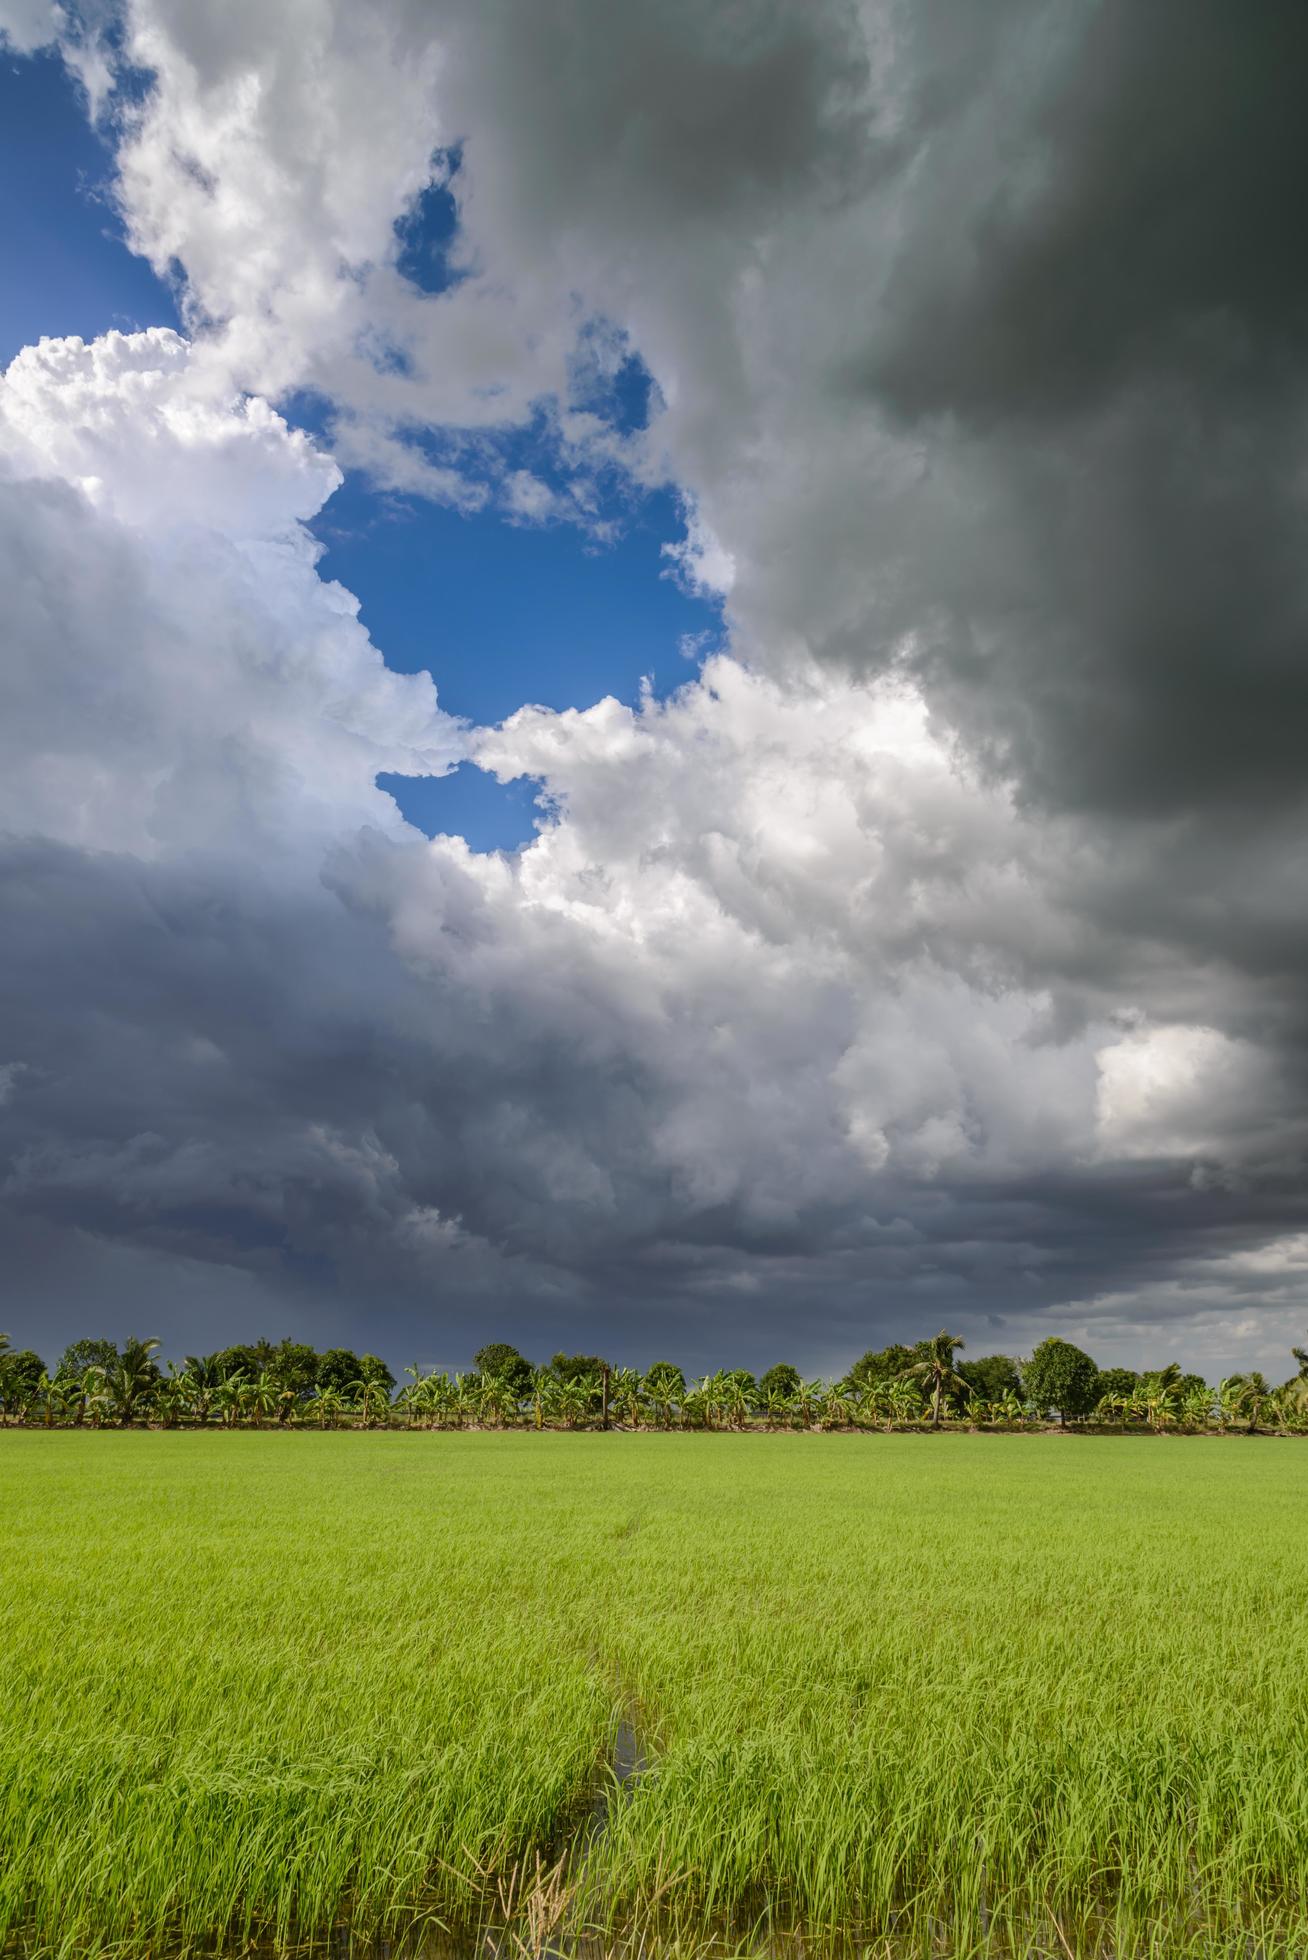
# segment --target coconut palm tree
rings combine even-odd
[[[923,1345],[924,1351],[921,1359],[904,1370],[904,1376],[920,1382],[931,1394],[931,1426],[934,1432],[940,1429],[943,1398],[951,1388],[957,1388],[965,1395],[970,1393],[969,1385],[953,1365],[955,1352],[963,1350],[964,1340],[943,1330]]]

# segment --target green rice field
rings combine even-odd
[[[29,1954],[265,1952],[332,1941],[358,1955],[400,1939],[432,1953],[622,1952],[1291,1956],[1308,1952],[1308,1460],[1293,1443],[998,1436],[17,1433],[0,1435],[0,1653],[0,1949]]]

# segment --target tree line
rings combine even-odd
[[[52,1371],[33,1350],[17,1350],[0,1334],[0,1418],[5,1424],[53,1427],[356,1427],[776,1430],[1030,1429],[1050,1423],[1102,1432],[1308,1434],[1308,1348],[1291,1349],[1298,1372],[1275,1386],[1257,1371],[1229,1376],[1214,1387],[1174,1362],[1155,1370],[1102,1369],[1076,1345],[1052,1336],[1021,1360],[998,1353],[964,1361],[962,1339],[945,1331],[929,1339],[867,1351],[840,1379],[806,1379],[791,1363],[779,1362],[757,1377],[745,1369],[722,1369],[690,1380],[676,1363],[660,1360],[641,1372],[592,1355],[559,1353],[537,1366],[506,1342],[485,1344],[464,1374],[410,1367],[401,1386],[379,1356],[291,1341],[257,1341],[161,1364],[158,1339],[82,1340],[68,1346]]]

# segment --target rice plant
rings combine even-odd
[[[469,1941],[487,1914],[503,1927],[499,1951],[559,1950],[588,1927],[602,1951],[779,1950],[798,1932],[806,1952],[1288,1955],[1308,1950],[1308,1760],[1302,1745],[1308,1585],[1300,1452],[1292,1446],[955,1435],[346,1433],[30,1430],[0,1438],[0,1635],[6,1660],[0,1752],[0,1942],[29,1954],[180,1953],[309,1947],[348,1925],[360,1948],[406,1935]],[[639,1770],[616,1789],[613,1746],[620,1732],[638,1737]]]

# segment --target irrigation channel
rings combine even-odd
[[[972,1924],[965,1929],[906,1909],[890,1929],[807,1929],[787,1923],[764,1902],[754,1918],[688,1928],[675,1912],[675,1900],[657,1901],[639,1923],[613,1926],[603,1915],[603,1897],[587,1884],[593,1862],[614,1816],[644,1778],[658,1774],[631,1715],[618,1715],[609,1750],[569,1831],[550,1849],[515,1868],[462,1919],[448,1911],[416,1916],[410,1932],[390,1940],[356,1937],[347,1922],[293,1950],[303,1960],[1202,1960],[1304,1960],[1301,1952],[1250,1935],[1235,1949],[1196,1929],[1192,1943],[1171,1924],[1166,1930],[1143,1928],[1125,1938],[1106,1921],[1071,1926],[1052,1914],[1038,1922],[999,1927],[983,1893],[975,1900]],[[287,1960],[288,1948],[256,1944],[214,1956],[211,1960]]]

